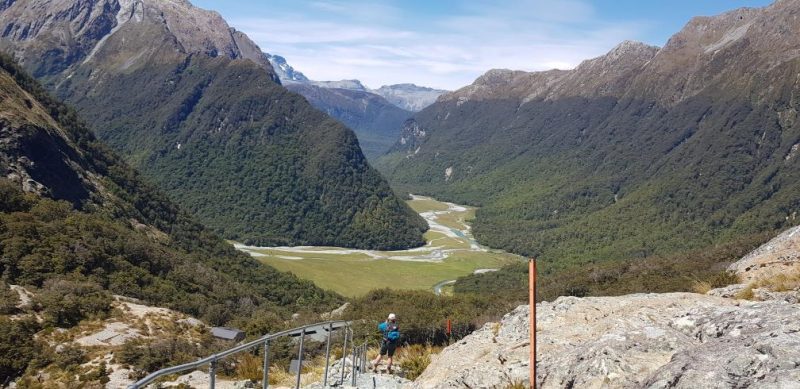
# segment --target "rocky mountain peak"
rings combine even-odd
[[[440,95],[448,91],[421,86],[411,83],[402,83],[404,84],[384,85],[372,92],[382,96],[392,103],[401,108],[414,112],[419,111],[435,102]]]
[[[541,98],[552,99],[570,96],[588,96],[622,94],[629,80],[637,74],[639,70],[659,52],[659,47],[633,41],[624,41],[604,55],[584,61],[573,70],[553,70],[534,72],[504,69],[493,69],[478,77],[473,84],[441,97],[441,101],[456,100],[459,104],[474,99],[505,98],[516,98],[525,102]]]
[[[384,91],[393,90],[400,90],[411,91],[422,90],[429,91],[435,89],[427,87],[417,85],[412,83],[399,83],[401,84],[384,85],[377,89],[377,91],[386,90]]]
[[[748,93],[767,81],[750,82],[755,72],[765,71],[800,57],[800,41],[795,33],[800,27],[800,3],[795,1],[778,1],[764,8],[741,8],[713,16],[702,16],[691,19],[679,32],[673,35],[633,83],[633,96],[654,99],[670,105],[695,95],[712,84],[718,87],[732,86],[742,93]],[[758,100],[765,96],[752,96]]]
[[[501,86],[509,83],[514,80],[516,76],[526,73],[522,71],[516,71],[508,69],[490,69],[489,71],[477,78],[473,85],[480,85],[490,87]]]
[[[384,85],[377,89],[370,89],[356,79],[333,81],[317,81],[308,79],[304,74],[294,69],[283,56],[266,54],[272,63],[281,81],[285,83],[303,83],[320,88],[331,89],[343,89],[352,91],[369,93],[383,98],[396,107],[407,111],[416,112],[434,103],[439,96],[448,91],[421,86],[411,83],[406,83],[391,85]],[[294,88],[301,93],[311,91],[311,89],[298,86]]]
[[[647,61],[653,58],[660,48],[657,46],[650,45],[636,41],[626,40],[616,46],[610,51],[602,57],[608,60],[625,60],[638,61],[642,60]]]
[[[201,9],[184,0],[81,0],[77,1],[59,0],[32,0],[6,3],[0,19],[0,30],[2,34],[0,49],[10,51],[22,63],[43,63],[38,69],[34,69],[34,75],[39,76],[59,73],[77,64],[96,59],[103,64],[124,69],[146,61],[161,44],[172,44],[178,52],[185,54],[201,54],[213,57],[226,56],[232,59],[250,59],[273,75],[272,67],[257,45],[245,35],[231,28],[218,12]],[[112,53],[100,55],[117,35],[129,43],[125,45],[113,45]],[[128,47],[139,48],[143,46],[146,39],[148,46],[152,46],[149,51],[128,52]],[[59,49],[51,50],[50,45],[56,41]],[[142,46],[130,42],[143,40]]]
[[[310,81],[303,73],[296,70],[290,65],[289,65],[284,57],[278,55],[266,54],[266,55],[276,72],[280,80],[285,83],[292,82],[308,82]]]
[[[355,79],[332,81],[311,81],[310,84],[326,88],[345,89],[355,91],[368,91],[369,89],[362,84],[359,80]]]

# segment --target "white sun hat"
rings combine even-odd
[[[390,313],[388,316],[388,320],[395,320],[396,318],[395,314],[394,313]]]

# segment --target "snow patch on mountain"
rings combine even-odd
[[[409,83],[382,86],[377,89],[368,88],[358,80],[319,81],[311,80],[288,64],[285,58],[279,55],[265,53],[276,72],[282,83],[302,83],[328,89],[343,89],[371,93],[382,97],[392,104],[407,111],[418,112],[435,102],[439,96],[449,91],[430,88]]]

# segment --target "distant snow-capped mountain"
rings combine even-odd
[[[371,92],[382,96],[395,105],[406,110],[417,112],[432,104],[437,100],[439,96],[447,92],[447,91],[417,85],[408,83],[403,84],[385,85]]]
[[[359,91],[368,92],[372,93],[373,91],[366,87],[358,80],[352,80],[326,81],[310,81],[310,84],[325,88],[336,89],[345,89],[355,91]]]
[[[285,84],[296,83],[303,83],[329,89],[343,89],[362,92],[368,92],[382,97],[395,106],[408,111],[417,112],[434,103],[438,97],[449,91],[430,88],[409,83],[382,86],[377,89],[371,89],[365,86],[358,80],[320,81],[311,80],[288,64],[284,57],[277,55],[266,54],[281,82]]]
[[[273,55],[265,53],[272,66],[282,83],[291,82],[309,82],[310,80],[301,72],[297,71],[290,65],[286,61],[284,57],[277,55]]]

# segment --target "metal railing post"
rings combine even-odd
[[[265,340],[264,344],[263,367],[263,374],[262,389],[268,389],[269,381],[269,340]]]
[[[362,357],[361,372],[364,373],[366,372],[367,349],[367,345],[366,343],[361,347],[363,347],[362,352]]]
[[[342,353],[342,359],[340,371],[341,372],[340,383],[342,385],[344,385],[344,381],[346,366],[347,346],[348,338],[350,330],[349,325],[344,332],[344,339]]]
[[[329,365],[330,350],[331,340],[333,329],[333,324],[331,323],[328,330],[326,346],[325,363],[324,377],[323,382],[323,387],[327,386],[328,379]]]
[[[352,386],[356,386],[356,373],[357,375],[356,354],[357,346],[354,345],[356,344],[353,344],[352,356]],[[353,338],[353,342],[354,343],[354,339]]]
[[[296,379],[296,384],[295,388],[298,389],[300,388],[301,375],[302,371],[303,353],[304,342],[305,332],[306,328],[304,326],[301,331],[301,335],[298,356],[298,369]]]
[[[216,360],[212,360],[210,364],[209,371],[209,389],[215,389],[215,376],[216,372],[217,362]]]

